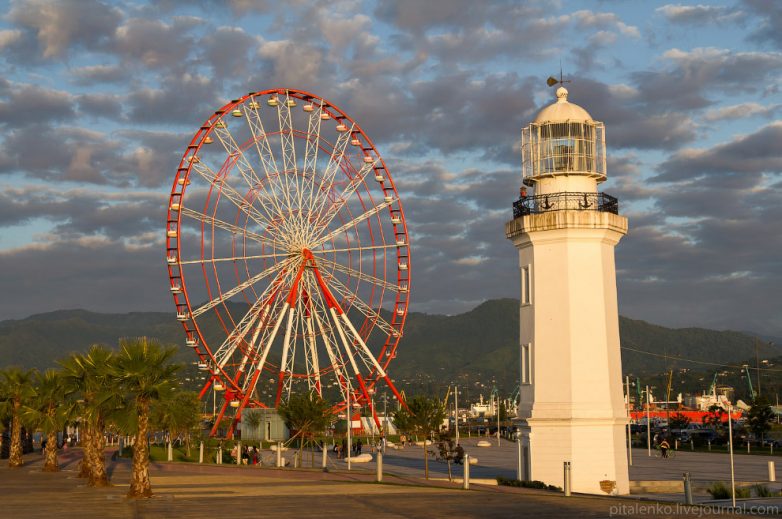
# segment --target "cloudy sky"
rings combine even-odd
[[[130,1],[2,1],[0,103],[0,320],[68,307],[105,311],[172,310],[164,259],[165,206],[178,162],[199,124],[227,101],[251,91],[288,87],[315,92],[348,112],[374,141],[392,173],[405,208],[412,241],[412,310],[440,313],[462,312],[491,297],[518,297],[516,253],[502,232],[520,183],[519,132],[553,96],[544,79],[564,67],[571,99],[607,125],[609,180],[601,189],[618,197],[632,229],[617,249],[620,312],[663,325],[742,329],[782,336],[782,121],[782,52],[782,2],[736,0],[695,5],[614,1],[336,0]]]

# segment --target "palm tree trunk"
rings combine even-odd
[[[148,471],[149,454],[146,438],[148,429],[149,411],[149,401],[145,399],[138,399],[136,403],[137,407],[138,423],[138,428],[133,452],[132,471],[130,486],[128,497],[151,497],[152,494]]]
[[[106,470],[105,461],[105,438],[103,432],[103,421],[99,420],[93,430],[91,435],[92,451],[91,475],[89,485],[97,487],[109,486],[110,484]]]
[[[45,463],[43,469],[44,472],[55,472],[59,471],[57,452],[57,431],[50,431],[47,435],[47,443],[45,451]]]
[[[92,452],[93,446],[92,441],[91,428],[88,423],[84,422],[80,427],[80,437],[82,449],[82,457],[78,477],[81,478],[85,478],[90,479],[92,472],[91,466],[93,462],[93,457]]]
[[[20,413],[21,403],[17,398],[13,402],[12,428],[11,435],[11,440],[9,458],[9,467],[15,468],[22,467],[24,462],[22,457],[23,453],[22,445],[21,432],[22,429]]]

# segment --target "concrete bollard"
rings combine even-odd
[[[683,480],[685,499],[685,504],[689,505],[693,505],[693,498],[691,484],[690,475],[687,471],[683,475]]]
[[[276,457],[276,464],[277,468],[281,468],[282,466],[282,451],[281,442],[277,442]]]
[[[242,454],[242,450],[241,441],[236,442],[236,454],[237,452],[236,461],[236,465],[241,465]]]
[[[301,464],[300,454],[298,451],[294,453],[294,468],[300,468]]]
[[[776,482],[775,463],[774,461],[768,461],[768,478],[769,482]]]
[[[708,451],[711,451],[711,442],[709,439],[708,444]]]
[[[328,450],[324,443],[322,450],[322,468],[325,469],[327,468],[328,454],[327,455]]]
[[[750,454],[750,444],[751,443],[747,442],[747,453]]]
[[[675,441],[675,450],[678,451],[679,444],[679,440],[677,438]]]
[[[469,454],[465,454],[463,458],[464,469],[463,478],[463,490],[469,490],[470,486],[470,458]]]
[[[567,497],[571,495],[571,462],[565,461],[563,466],[564,470],[564,496]]]
[[[691,451],[694,451],[694,440],[692,440],[690,441],[691,447]]]
[[[167,461],[171,462],[172,460],[173,462],[173,446],[171,441],[168,441],[167,448]]]
[[[199,451],[199,464],[203,464],[204,456],[204,442],[202,441],[200,442]]]
[[[123,437],[120,437],[118,440],[118,446],[119,456],[121,457],[123,453],[123,448],[124,444]]]
[[[217,464],[222,464],[222,447],[218,447],[218,449],[216,459]]]
[[[379,484],[383,479],[383,455],[381,451],[378,451],[376,455],[376,467],[377,471],[376,476],[376,480]]]

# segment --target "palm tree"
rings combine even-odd
[[[2,388],[0,388],[0,400],[4,408],[4,414],[11,416],[11,429],[9,463],[9,467],[16,468],[23,466],[22,429],[23,415],[22,411],[24,406],[28,404],[33,394],[32,378],[36,370],[26,370],[16,367],[9,367],[2,371]]]
[[[34,428],[42,430],[46,437],[44,472],[55,472],[59,470],[57,456],[57,434],[63,427],[67,419],[67,406],[63,405],[64,382],[62,373],[53,369],[49,369],[42,373],[35,373],[34,390],[34,397],[31,403],[23,410],[27,420]]]
[[[104,431],[107,419],[118,407],[122,396],[118,391],[109,369],[114,353],[103,345],[93,345],[86,355],[73,354],[59,363],[63,366],[63,376],[67,394],[72,397],[72,414],[80,417],[80,430],[83,453],[79,477],[87,477],[89,486],[106,486],[110,484],[105,465],[105,442]]]
[[[151,404],[161,398],[176,382],[176,373],[181,367],[169,362],[177,350],[177,347],[164,347],[156,340],[142,337],[133,339],[120,339],[120,349],[112,364],[112,370],[121,387],[132,399],[130,407],[135,416],[136,436],[133,452],[132,473],[128,497],[150,497],[152,494],[148,471],[149,457],[147,439]]]

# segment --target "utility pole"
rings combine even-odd
[[[761,380],[759,362],[759,346],[760,342],[756,337],[755,342],[756,364],[757,385],[758,387],[757,393],[759,397],[761,393]]]

